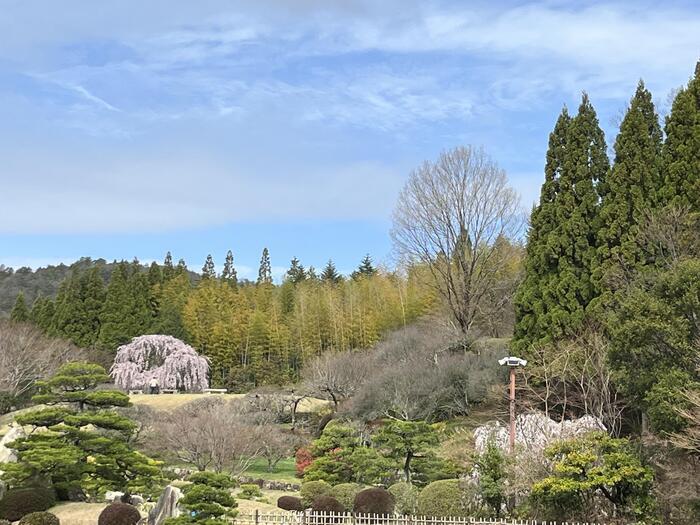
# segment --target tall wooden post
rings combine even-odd
[[[514,455],[515,449],[515,433],[516,429],[515,416],[515,367],[510,366],[510,371],[510,431],[509,437],[510,453]]]

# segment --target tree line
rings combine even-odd
[[[212,256],[208,256],[197,280],[193,280],[184,262],[174,264],[169,252],[162,264],[152,263],[147,269],[137,261],[116,263],[106,284],[99,266],[74,272],[61,283],[55,298],[38,297],[30,307],[20,292],[11,314],[12,321],[32,321],[49,335],[65,338],[82,348],[95,349],[105,364],[109,364],[117,348],[137,336],[150,333],[171,335],[189,343],[211,360],[212,383],[242,390],[263,384],[293,381],[305,361],[324,352],[363,348],[372,346],[385,331],[408,324],[432,308],[435,302],[431,291],[422,284],[419,268],[391,272],[376,267],[369,256],[364,257],[356,270],[348,277],[341,276],[331,261],[319,272],[294,258],[281,283],[273,283],[269,251],[264,249],[256,282],[239,279],[229,250],[222,272],[217,274]]]

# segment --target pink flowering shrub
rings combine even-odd
[[[208,387],[209,362],[206,357],[200,356],[193,348],[177,338],[165,335],[145,335],[131,339],[130,343],[120,346],[110,371],[116,385],[125,390],[146,388],[153,377],[156,379],[160,388],[190,391],[200,391]]]

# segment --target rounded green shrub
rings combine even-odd
[[[393,495],[385,489],[377,487],[373,487],[359,491],[355,498],[353,506],[353,511],[357,513],[368,514],[373,514],[388,515],[394,512],[395,503]]]
[[[331,496],[332,487],[327,482],[319,480],[320,481],[310,481],[303,483],[300,489],[300,496],[304,505],[306,508],[310,507],[315,499],[320,496]]]
[[[253,483],[249,484],[241,484],[241,490],[237,496],[239,499],[253,500],[257,498],[261,498],[263,495],[260,488],[258,484]]]
[[[296,497],[292,496],[281,496],[277,501],[277,507],[284,510],[290,511],[301,512],[305,510],[305,507],[303,503],[301,498]]]
[[[45,488],[38,487],[36,488],[25,488],[9,490],[0,502],[0,519],[5,519],[11,522],[17,521],[26,515],[35,512],[45,511],[52,507],[55,503],[55,494],[53,490]]]
[[[339,501],[331,496],[317,496],[312,503],[312,511],[316,512],[339,513],[344,513],[346,509]]]
[[[98,521],[98,525],[136,525],[141,518],[139,511],[134,506],[123,503],[112,503],[103,510],[99,516]]]
[[[474,510],[476,493],[476,489],[456,479],[434,481],[426,486],[420,493],[417,500],[417,511],[419,515],[439,517],[462,517],[471,515]]]
[[[363,489],[362,485],[355,483],[342,483],[332,487],[331,496],[340,502],[346,510],[351,510],[353,507],[356,495]]]
[[[389,487],[389,492],[394,496],[395,502],[395,511],[404,515],[413,515],[417,514],[417,500],[420,490],[412,484],[407,482],[399,482]]]
[[[57,516],[51,513],[47,512],[36,512],[25,515],[19,522],[19,525],[60,525],[60,521]]]

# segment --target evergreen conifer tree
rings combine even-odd
[[[662,132],[650,93],[640,81],[626,114],[621,123],[620,130],[615,143],[615,162],[606,180],[606,190],[602,196],[600,211],[600,228],[597,235],[597,251],[593,276],[601,296],[601,306],[608,301],[611,290],[618,287],[615,283],[620,281],[626,272],[637,270],[646,263],[645,257],[637,241],[640,226],[648,212],[656,207],[659,193],[663,184],[661,165]]]
[[[148,274],[148,282],[151,287],[161,284],[163,281],[163,273],[160,266],[154,260],[149,267]]]
[[[188,274],[188,269],[184,259],[179,259],[175,270],[175,276],[184,275]]]
[[[31,314],[31,320],[45,332],[47,333],[51,333],[54,313],[54,303],[49,297],[38,296],[32,305]]]
[[[231,250],[229,250],[226,255],[225,263],[221,277],[222,281],[226,283],[235,288],[238,282],[237,276],[237,272],[233,264],[233,255]]]
[[[304,281],[307,278],[306,271],[303,265],[302,265],[297,257],[293,257],[291,261],[289,270],[287,272],[287,279],[294,284],[297,284]]]
[[[268,249],[265,247],[263,250],[260,263],[258,278],[257,283],[260,284],[271,284],[272,282],[271,263]]]
[[[531,213],[525,257],[525,277],[518,289],[514,300],[516,313],[516,322],[514,338],[514,345],[523,353],[531,343],[545,338],[550,323],[548,297],[556,283],[557,259],[553,244],[555,239],[554,232],[557,227],[557,198],[559,194],[559,182],[564,164],[564,157],[567,150],[567,135],[571,120],[566,107],[564,107],[550,135],[545,167],[545,180],[541,188],[539,204],[534,207]]]
[[[584,323],[587,307],[596,295],[592,274],[597,248],[597,236],[599,227],[598,202],[606,191],[606,177],[609,167],[604,136],[588,96],[584,94],[577,115],[567,123],[568,117],[563,112],[550,139],[545,178],[542,190],[542,202],[533,212],[526,262],[527,277],[519,289],[516,300],[516,328],[513,346],[524,352],[532,343],[557,340],[575,334]]]
[[[134,336],[132,324],[132,306],[133,302],[130,296],[129,283],[129,265],[122,260],[114,269],[107,289],[105,301],[100,316],[100,332],[98,338],[98,344],[103,348],[114,352],[118,346],[127,342]]]
[[[666,138],[663,150],[665,183],[661,194],[663,198],[662,204],[671,204],[687,207],[694,212],[700,211],[700,60],[696,65],[694,77],[690,80],[689,84],[678,93],[673,102],[671,112],[667,118],[665,126]]]
[[[168,281],[174,277],[175,273],[175,269],[173,263],[172,256],[170,250],[166,254],[163,264],[163,280]]]
[[[215,264],[214,263],[211,254],[209,254],[206,259],[202,269],[202,279],[214,279],[216,276]]]
[[[26,304],[24,293],[20,291],[17,296],[15,303],[11,311],[10,319],[15,322],[26,322],[30,320],[30,312]]]
[[[361,277],[370,277],[376,274],[377,270],[374,266],[370,255],[366,253],[366,256],[362,260],[360,264],[356,270],[352,273],[352,279],[357,279]]]
[[[334,284],[339,282],[342,280],[342,276],[338,273],[334,264],[330,258],[321,274],[321,280]]]

